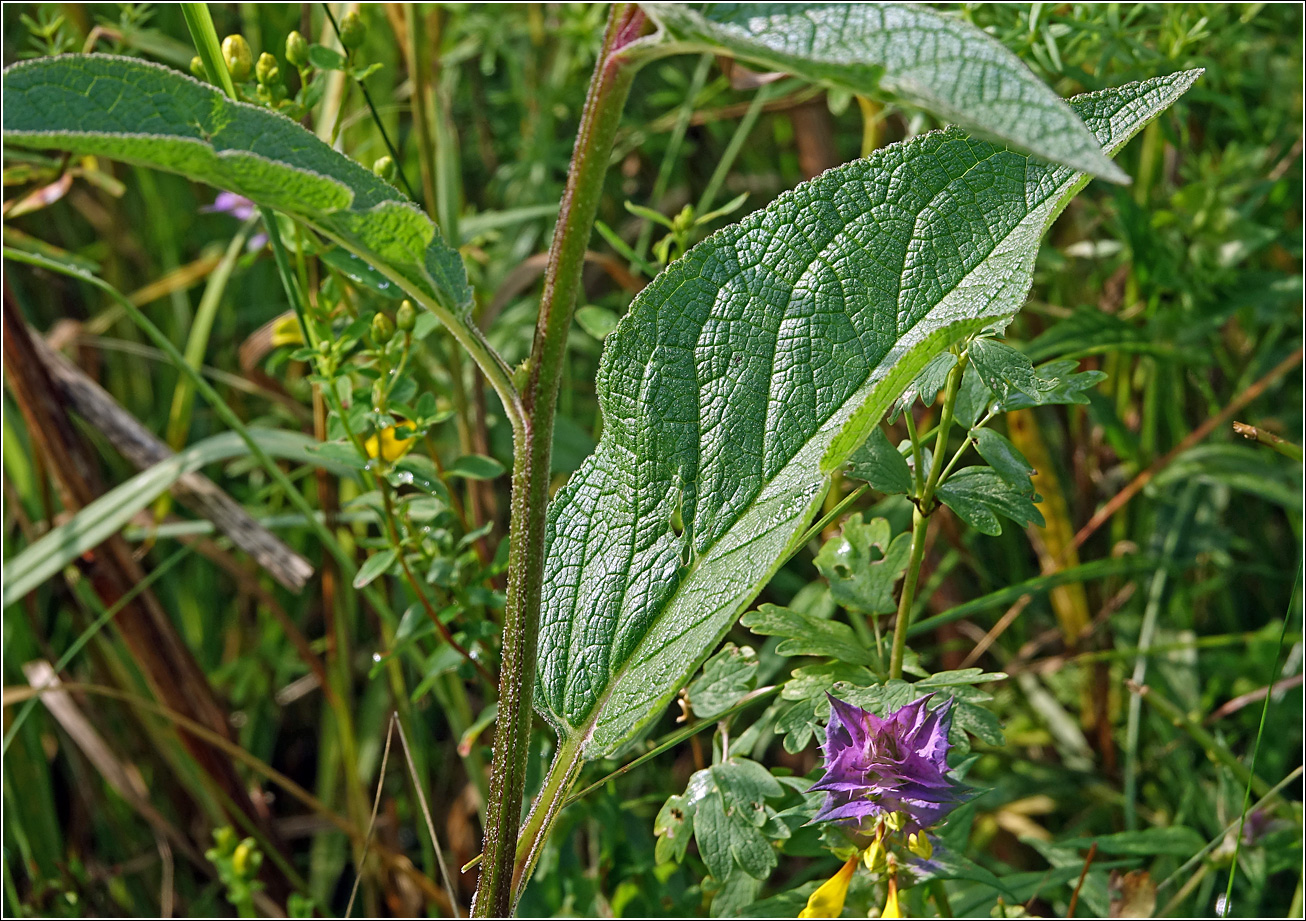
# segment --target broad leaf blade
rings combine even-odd
[[[596,386],[605,420],[601,442],[549,507],[537,704],[566,742],[580,746],[586,758],[602,757],[633,737],[670,700],[793,548],[835,473],[926,362],[957,340],[1015,314],[1028,290],[1041,233],[1087,177],[971,138],[952,128],[883,149],[870,158],[829,171],[692,249],[643,290],[607,342]],[[1111,153],[1177,98],[1200,74],[1192,71],[1079,98],[1075,106]]]
[[[42,58],[12,65],[4,71],[3,131],[7,142],[97,155],[169,171],[237,193],[294,217],[340,243],[379,269],[386,267],[410,287],[455,315],[464,315],[472,300],[460,256],[445,243],[434,223],[393,188],[359,164],[337,152],[290,119],[255,106],[232,101],[213,87],[168,68],[135,59],[95,54]]]
[[[1000,42],[966,22],[922,6],[897,3],[709,3],[697,8],[685,4],[642,4],[652,17],[674,38],[709,50],[723,50],[750,63],[833,85],[861,94],[886,94],[926,110],[973,133],[1113,181],[1128,182],[1126,175],[1106,157],[1093,134],[1076,113]]]

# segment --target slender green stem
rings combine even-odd
[[[1238,859],[1243,841],[1245,824],[1251,802],[1252,780],[1255,776],[1257,762],[1262,740],[1264,735],[1269,709],[1274,696],[1272,692],[1276,677],[1279,673],[1279,665],[1289,624],[1292,619],[1292,601],[1296,598],[1295,586],[1301,575],[1301,563],[1294,581],[1294,590],[1290,598],[1289,608],[1285,615],[1275,656],[1267,680],[1267,692],[1264,699],[1260,721],[1248,771],[1249,775],[1245,788],[1242,809],[1240,816],[1238,833],[1235,838],[1235,847],[1227,884],[1223,914],[1227,916],[1231,914],[1233,887],[1238,865]]]
[[[498,714],[485,839],[485,861],[473,905],[474,916],[508,916],[514,904],[514,865],[527,767],[544,567],[545,522],[555,410],[567,340],[584,263],[613,142],[635,71],[620,50],[637,35],[644,22],[644,13],[632,4],[613,5],[585,105],[551,247],[523,402],[523,424],[515,433],[507,596],[504,615]],[[551,819],[546,815],[543,836]]]
[[[202,366],[215,318],[237,260],[243,251],[254,222],[253,218],[240,228],[230,242],[219,263],[210,276],[195,313],[188,335],[184,354],[188,362],[197,369]],[[185,442],[189,430],[195,393],[185,378],[180,378],[175,386],[165,440],[173,450],[178,450]]]
[[[943,459],[954,417],[956,400],[967,358],[963,355],[952,368],[947,378],[940,420],[938,425],[930,475],[920,498],[921,504],[927,511],[932,510],[932,504],[935,492],[943,474],[945,465]]]
[[[574,736],[559,748],[540,792],[535,799],[530,813],[522,829],[513,854],[514,859],[512,875],[514,895],[509,913],[515,910],[517,896],[526,884],[543,849],[553,822],[566,804],[568,796],[583,763],[582,739]]]
[[[889,679],[901,678],[905,643],[923,556],[928,521],[928,517],[918,506],[913,509],[913,522],[910,553],[899,604],[890,656]]]
[[[1126,728],[1123,788],[1123,810],[1125,826],[1129,831],[1138,827],[1137,804],[1142,700],[1136,695],[1129,700]],[[1132,673],[1132,682],[1141,686],[1146,680],[1150,649],[1157,626],[1170,572],[1168,567],[1159,567],[1152,577],[1138,640],[1138,654]],[[1172,526],[1166,532],[1162,549],[1162,560],[1167,563],[1174,558],[1195,508],[1198,487],[1190,483],[1181,497],[1180,506]]]
[[[793,549],[780,565],[787,561],[811,540],[822,532],[831,522],[835,520],[850,506],[869,489],[869,484],[865,484],[855,489],[842,499],[827,513],[807,530],[800,539],[793,543]]]
[[[1178,880],[1188,878],[1189,874],[1207,855],[1221,844],[1229,834],[1239,827],[1241,818],[1230,823],[1214,837],[1199,851],[1157,885],[1157,893],[1163,892]],[[1277,797],[1280,792],[1302,776],[1303,768],[1298,766],[1270,789],[1265,796],[1260,798],[1253,806],[1253,810],[1260,809],[1268,805],[1272,797]],[[1169,917],[1177,906],[1173,901],[1170,906],[1155,917]],[[1291,912],[1288,917],[1295,917]]]
[[[925,475],[923,470],[921,444],[923,439],[917,433],[913,412],[915,400],[912,405],[907,407],[903,410],[903,415],[910,441],[913,461],[912,472],[912,479],[917,497],[923,495]]]
[[[909,559],[900,596],[890,656],[888,679],[901,678],[906,639],[910,625],[923,556],[929,515],[934,510],[934,495],[945,469],[943,457],[954,415],[957,396],[965,363],[964,355],[954,366],[947,377],[929,476],[920,487],[920,464],[921,454],[909,408],[906,412],[909,430],[912,434],[913,453],[916,460],[915,480],[920,492],[913,500],[913,521]]]
[[[367,89],[362,80],[354,77],[355,82],[361,91],[372,118],[393,161],[398,175],[409,197],[416,201],[417,197],[404,172],[400,155],[391,140]],[[324,2],[321,5],[338,39],[344,48],[344,44],[340,37],[339,27],[328,3]],[[346,48],[346,56],[352,65],[353,52]]]
[[[715,726],[758,701],[769,697],[781,689],[779,684],[753,690],[724,712],[710,719],[701,719],[690,725],[670,733],[651,748],[631,761],[579,791],[568,796],[562,804],[565,807],[581,799],[598,788],[619,777],[708,728]]]

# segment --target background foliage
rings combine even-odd
[[[1224,830],[1242,811],[1242,786],[1221,753],[1248,761],[1259,730],[1260,702],[1243,696],[1277,682],[1254,770],[1272,785],[1301,765],[1301,610],[1292,603],[1301,547],[1301,463],[1234,436],[1226,424],[1173,459],[1168,453],[1301,346],[1301,9],[1290,5],[966,5],[961,14],[993,33],[1063,96],[1199,66],[1205,77],[1117,158],[1133,185],[1090,184],[1051,229],[1029,304],[1008,333],[1036,362],[1069,356],[1108,375],[1083,405],[1042,407],[1009,416],[1005,433],[1035,465],[1045,527],[986,536],[941,513],[930,537],[917,618],[948,614],[912,640],[929,672],[977,665],[1012,677],[982,686],[1002,734],[976,723],[969,782],[986,791],[948,831],[952,846],[1004,881],[1003,904],[1065,915],[1091,838],[1099,848],[1080,895],[1083,910],[1104,914],[1113,899],[1111,869],[1150,871],[1160,912],[1212,914],[1233,854]],[[400,580],[377,581],[402,619],[387,626],[327,569],[301,593],[276,586],[175,507],[144,511],[127,530],[158,596],[227,709],[239,746],[313,792],[324,806],[315,813],[279,790],[268,806],[307,893],[329,911],[343,912],[355,874],[349,843],[323,812],[366,824],[394,701],[406,701],[418,773],[452,865],[476,855],[494,692],[435,633]],[[593,385],[603,338],[656,267],[718,227],[825,169],[935,126],[927,117],[784,79],[764,86],[706,56],[665,59],[638,75],[617,142],[562,390],[555,454],[556,486],[593,448],[599,429]],[[528,354],[546,246],[605,12],[598,5],[424,6],[440,152],[433,182],[444,230],[462,247],[481,325],[510,364]],[[217,812],[188,755],[159,722],[113,700],[87,693],[75,699],[107,748],[96,756],[40,706],[31,712],[4,756],[5,909],[16,914],[157,913],[166,887],[178,913],[230,912],[230,888],[166,845],[105,776],[103,756],[139,775],[166,824],[203,829]],[[57,165],[6,155],[6,245],[38,239],[100,266],[100,276],[131,296],[182,347],[203,293],[241,221],[209,211],[211,189],[106,161],[80,163],[69,186],[32,198],[59,175]],[[669,848],[653,834],[661,807],[714,759],[705,734],[598,788],[567,810],[522,905],[523,914],[695,914],[705,902],[703,839]],[[436,458],[459,513],[418,522],[440,547],[431,570],[455,638],[493,668],[507,495],[509,428],[450,340],[427,329],[404,385],[436,398],[422,452]],[[173,432],[177,374],[98,290],[7,264],[5,302],[68,352],[152,432]],[[289,309],[265,249],[238,257],[202,348],[205,372],[248,425],[314,432],[305,366],[263,326]],[[168,5],[5,5],[4,60],[93,46],[186,68],[193,54],[179,10]],[[4,611],[5,730],[17,715],[8,690],[27,683],[23,663],[57,659],[103,611],[76,572],[50,581]],[[367,7],[362,62],[382,65],[364,84],[410,184],[421,187],[399,4]],[[1300,803],[1270,810],[1264,833],[1240,852],[1237,913],[1301,913]],[[5,560],[9,560],[60,516],[50,476],[5,394]],[[713,714],[711,689],[767,686],[817,652],[789,649],[763,607],[732,632],[724,656],[745,659],[745,677],[716,658],[687,696],[698,715]],[[1077,551],[1083,563],[1139,552],[1159,565],[1115,572],[1020,601],[1021,590],[1105,501],[1162,458],[1150,483]],[[782,570],[759,600],[866,631],[865,618],[848,612],[819,537]],[[835,867],[812,831],[772,828],[774,873],[752,894],[789,915]],[[402,759],[391,752],[376,839],[433,879],[437,869]],[[219,35],[237,31],[279,57],[288,31],[331,36],[320,5],[215,4]],[[790,709],[776,708],[749,729],[745,754],[779,773],[809,774],[818,754]],[[313,502],[341,513],[349,548],[361,559],[381,545],[366,491],[294,466]],[[358,87],[327,95],[314,123],[338,123],[341,148],[367,166],[388,150]],[[117,634],[101,630],[63,674],[66,679],[142,691],[136,664]],[[1301,381],[1293,368],[1235,417],[1301,443]],[[360,891],[366,910],[409,913],[426,908],[412,873],[372,860]],[[247,457],[206,470],[257,516],[287,517],[283,499]],[[985,880],[951,884],[955,911],[988,913],[1000,896]],[[689,203],[701,217],[743,195],[734,215],[665,228],[626,208],[627,201],[673,219]],[[288,621],[298,627],[352,718],[353,747]],[[121,483],[136,471],[87,427],[104,483]],[[873,494],[849,510],[907,527],[909,504]],[[1126,679],[1142,680],[1190,718],[1183,726],[1128,693]],[[197,402],[180,444],[225,430],[209,409]],[[310,532],[292,521],[276,531],[319,567],[325,562]],[[768,823],[801,802],[791,785],[767,789]],[[630,758],[589,766],[582,787]],[[1285,653],[1276,657],[1283,620],[1291,614]],[[1207,841],[1214,854],[1179,872]],[[456,881],[464,903],[474,881],[470,872]],[[677,728],[668,712],[650,738]]]

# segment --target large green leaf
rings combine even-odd
[[[896,3],[714,3],[697,6],[655,3],[642,5],[671,37],[692,48],[723,50],[752,64],[783,71],[862,94],[887,95],[926,110],[973,133],[1113,181],[1128,181],[1125,175],[1102,151],[1096,138],[1075,112],[997,40],[958,18],[917,5]]]
[[[830,479],[926,362],[953,342],[1014,316],[1029,289],[1040,235],[1087,177],[949,129],[916,138],[824,174],[694,248],[645,288],[607,342],[597,383],[605,423],[601,443],[550,505],[537,703],[565,741],[589,758],[604,756],[634,736],[673,696],[791,551],[821,500]],[[1200,72],[1192,71],[1081,97],[1072,105],[1111,153],[1187,89]]]
[[[447,246],[435,225],[398,191],[288,118],[259,107],[230,100],[217,89],[171,69],[139,60],[98,54],[61,56],[18,63],[4,70],[3,128],[6,142],[99,155],[177,173],[233,192],[292,216],[352,250],[425,302],[433,301],[454,316],[464,314],[472,299],[459,253]]]

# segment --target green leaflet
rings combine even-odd
[[[1028,290],[1039,237],[1087,177],[948,130],[919,137],[826,173],[694,248],[643,290],[607,342],[597,383],[604,420],[603,439],[550,505],[536,704],[566,742],[592,760],[627,742],[669,702],[791,550],[837,471],[925,363],[952,343],[1016,314]],[[1080,97],[1072,105],[1111,153],[1186,90],[1201,72],[1191,71]]]
[[[432,301],[454,316],[464,315],[472,300],[461,257],[445,243],[434,223],[392,187],[287,118],[255,106],[231,101],[215,88],[168,68],[134,59],[96,54],[44,58],[15,64],[4,71],[3,131],[7,142],[98,155],[169,171],[237,193],[292,216],[356,253],[429,306]]]
[[[1126,175],[1105,156],[1093,134],[1073,110],[997,40],[960,19],[915,4],[883,3],[704,4],[700,6],[655,3],[642,5],[664,30],[684,45],[716,53],[723,50],[751,64],[830,84],[860,94],[888,95],[928,111],[976,134],[1116,182],[1128,182]]]

